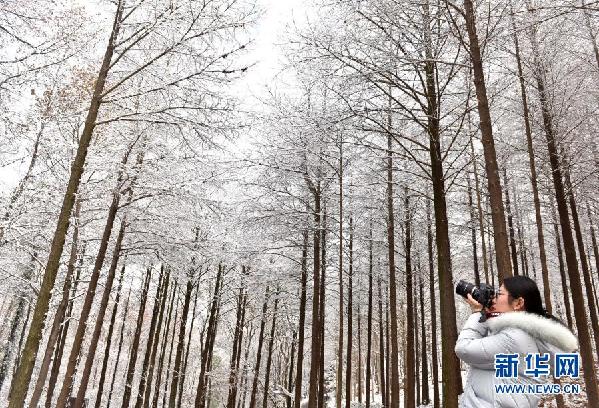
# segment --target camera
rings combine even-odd
[[[487,309],[491,307],[494,298],[498,296],[498,291],[494,287],[484,283],[482,283],[478,286],[472,283],[468,282],[464,280],[460,280],[457,284],[455,289],[456,293],[466,298],[468,293],[478,302],[483,306],[483,309]]]

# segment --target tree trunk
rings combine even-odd
[[[406,286],[406,307],[407,311],[406,330],[406,369],[405,373],[406,379],[404,393],[405,408],[416,408],[415,391],[415,374],[416,369],[415,356],[415,321],[414,312],[415,306],[413,300],[413,283],[411,259],[411,215],[408,191],[407,186],[405,189],[404,209],[405,213],[405,258],[406,262],[405,266]]]
[[[306,229],[303,233],[302,255],[301,262],[301,286],[298,331],[298,346],[297,353],[296,374],[294,394],[294,408],[300,408],[302,392],[304,342],[305,320],[307,301],[307,263],[308,241],[308,233]]]
[[[121,194],[120,190],[123,174],[122,170],[118,178],[116,191],[113,194],[112,202],[108,211],[108,216],[96,258],[83,304],[77,325],[77,329],[69,357],[65,373],[65,377],[56,402],[56,407],[61,408],[66,407],[68,400],[75,378],[75,373],[80,357],[81,350],[89,316],[94,299],[106,253],[119,206]],[[128,155],[127,153],[121,162],[124,166],[127,163]],[[104,315],[99,321],[101,325]],[[114,279],[114,272],[111,278]]]
[[[484,150],[485,164],[493,225],[495,249],[499,280],[501,281],[506,277],[512,276],[512,272],[506,227],[505,214],[502,197],[502,191],[493,136],[492,124],[488,101],[481,54],[476,28],[475,11],[471,0],[464,0],[464,13],[469,41],[469,51],[471,59],[474,77],[474,81],[478,104],[481,134],[481,140]],[[450,408],[457,405],[457,393],[449,405],[445,408]]]
[[[25,296],[22,293],[19,297],[15,314],[10,325],[9,336],[4,347],[4,352],[2,360],[0,363],[0,390],[10,370],[10,367],[13,355],[18,354],[18,350],[17,343],[19,328],[24,320],[25,308],[28,302]]]
[[[553,202],[551,206],[553,221],[554,233],[556,244],[556,249],[558,260],[558,265],[561,279],[561,283],[564,301],[564,305],[566,310],[566,316],[568,327],[572,330],[574,329],[573,322],[570,299],[570,294],[568,280],[566,275],[564,262],[563,258],[563,254],[557,217],[555,210],[555,205],[554,207]]]
[[[558,149],[554,134],[553,120],[545,87],[543,72],[538,53],[538,46],[536,40],[536,33],[533,25],[532,41],[533,45],[534,73],[538,88],[546,138],[559,217],[567,267],[574,306],[574,312],[580,345],[580,351],[587,394],[589,401],[599,401],[599,391],[597,378],[593,362],[593,354],[583,295],[582,286],[576,255],[574,240],[569,220],[568,210]]]
[[[81,252],[76,268],[76,274],[72,290],[71,291],[71,296],[65,318],[65,322],[60,333],[56,347],[53,360],[52,368],[50,372],[50,377],[48,381],[48,389],[46,395],[46,400],[45,404],[46,408],[50,408],[52,404],[52,399],[57,381],[64,351],[64,349],[69,330],[74,299],[76,294],[77,288],[80,278],[85,251],[86,243],[84,240]]]
[[[336,408],[341,408],[342,389],[343,379],[342,380],[343,368],[344,318],[343,295],[344,292],[343,287],[343,250],[344,246],[343,241],[343,139],[341,135],[339,150],[340,151],[339,168],[338,172],[339,178],[339,299],[338,322],[338,334],[337,357],[336,388]]]
[[[170,281],[170,271],[167,269],[164,287],[162,290],[162,296],[157,326],[152,343],[152,349],[150,359],[149,372],[147,376],[147,384],[143,401],[143,407],[149,407],[152,388],[152,382],[157,351],[160,340],[161,329],[164,316],[164,312],[166,305],[166,300],[168,296],[168,292]],[[158,389],[155,389],[156,393],[158,393]],[[142,388],[140,385],[140,392]]]
[[[276,320],[278,308],[279,294],[279,289],[276,290],[275,297],[270,334],[268,348],[266,365],[265,370],[265,374],[264,387],[262,408],[267,408],[268,397],[270,378],[270,374],[272,362],[272,358],[276,325]]]
[[[390,399],[387,400],[389,408],[399,408],[399,361],[398,338],[397,313],[397,287],[395,273],[395,239],[394,216],[393,191],[393,154],[392,137],[389,132],[387,139],[387,189],[386,193],[387,209],[387,231],[388,253],[389,277],[389,294],[391,330],[391,337],[387,340],[391,342],[390,352]],[[389,111],[388,126],[391,132],[391,114]],[[348,327],[348,343],[351,335]]]
[[[243,285],[241,285],[237,299],[237,306],[235,330],[233,340],[232,353],[230,361],[229,386],[228,396],[226,406],[228,408],[235,408],[236,404],[239,362],[239,356],[241,353],[241,345],[243,330],[243,320],[242,315],[245,308],[245,294]],[[242,275],[245,271],[245,266],[242,266]]]
[[[566,167],[565,172],[565,182],[567,191],[567,195],[569,200],[570,210],[573,222],[578,249],[579,256],[581,264],[585,286],[586,299],[587,301],[591,323],[591,331],[595,344],[595,351],[599,357],[599,320],[593,292],[593,284],[587,258],[585,246],[579,219],[578,212],[571,181],[569,171]]]
[[[361,332],[361,313],[360,302],[361,300],[359,296],[357,304],[357,343],[358,347],[357,354],[357,393],[358,401],[361,406],[362,402],[362,394],[363,390],[362,385],[362,374],[363,370],[362,363],[362,350],[361,343],[362,345]],[[358,279],[358,287],[361,287],[360,282]]]
[[[155,293],[149,330],[147,336],[143,362],[138,391],[136,394],[136,402],[135,407],[137,408],[141,407],[145,393],[145,387],[148,377],[148,367],[150,363],[150,356],[152,353],[153,347],[153,343],[155,336],[157,322],[161,304],[161,298],[163,295],[165,283],[164,270],[164,265],[161,265],[160,273]]]
[[[261,322],[256,355],[256,362],[254,372],[254,376],[252,385],[252,389],[250,399],[249,408],[256,408],[258,382],[260,370],[262,349],[264,338],[264,332],[266,321],[266,314],[268,306],[269,294],[269,288],[267,285],[262,308]]]
[[[135,331],[131,347],[131,354],[129,359],[125,382],[125,386],[121,408],[128,408],[130,400],[133,383],[133,379],[136,369],[136,365],[139,346],[145,311],[151,277],[151,273],[152,265],[147,268],[145,280],[143,287],[138,315],[136,322]]]
[[[220,315],[221,301],[220,294],[217,301],[217,306],[215,314],[214,322],[207,335],[207,340],[210,342],[206,345],[208,346],[207,353],[206,372],[212,371],[213,350],[216,337],[219,317]],[[205,406],[209,407],[211,406],[212,390],[212,377],[206,376],[207,380],[207,394]],[[218,292],[220,293],[222,287],[222,279]],[[199,407],[203,408],[204,406]]]
[[[365,404],[366,408],[370,408],[371,400],[371,379],[372,375],[371,368],[372,364],[371,360],[372,346],[372,331],[373,287],[373,239],[372,222],[371,220],[369,232],[369,251],[368,296],[367,325],[367,340],[366,363],[366,379],[365,389],[366,395]]]
[[[509,234],[509,241],[511,253],[511,258],[513,270],[514,275],[519,275],[519,269],[517,255],[517,249],[515,239],[515,235],[513,221],[513,215],[511,209],[511,205],[509,193],[509,189],[507,181],[507,173],[504,168],[504,182],[506,201],[506,207],[508,224]]]
[[[321,267],[320,288],[319,313],[320,335],[320,344],[319,349],[320,353],[319,362],[318,399],[318,408],[325,408],[324,394],[325,390],[324,377],[325,373],[324,368],[325,354],[324,356],[325,346],[324,336],[325,328],[325,297],[326,261],[326,242],[327,220],[327,215],[326,204],[325,204],[322,218],[321,239]]]
[[[202,352],[199,380],[195,402],[195,408],[204,408],[206,401],[208,380],[206,373],[210,371],[214,344],[217,332],[218,316],[222,282],[224,271],[224,266],[219,265],[217,274],[208,322],[206,338]]]
[[[170,341],[169,354],[167,365],[167,372],[163,392],[162,407],[166,407],[167,391],[170,383],[171,365],[172,358],[173,356],[174,342],[176,331],[175,326],[176,328],[179,310],[178,306],[178,302],[179,294],[177,293],[174,306],[175,308],[175,316],[173,322],[173,328]],[[179,333],[179,340],[180,342],[184,341],[184,333],[182,337]],[[176,394],[173,398],[173,403],[176,396]],[[169,404],[170,402],[170,392],[169,395]],[[187,292],[187,285],[186,287],[186,294]],[[172,385],[171,387],[171,394],[172,392]],[[176,387],[175,389],[175,395],[176,393]]]
[[[69,303],[69,297],[73,280],[73,275],[75,271],[75,265],[77,261],[77,255],[79,236],[79,219],[81,204],[79,200],[76,201],[74,217],[76,221],[74,227],[69,260],[62,293],[62,297],[55,314],[48,341],[32,397],[29,406],[31,408],[37,408],[39,401],[41,397],[56,345],[60,335],[62,325],[65,321],[65,317]]]
[[[99,307],[98,313],[90,344],[88,350],[80,385],[73,408],[82,408],[84,404],[84,400],[91,371],[95,358],[95,354],[104,321],[104,318],[108,304],[121,252],[122,243],[126,226],[126,218],[123,218],[113,252],[111,264],[108,272],[103,294]]]
[[[145,352],[140,381],[135,407],[140,408],[147,405],[150,396],[151,386],[145,386],[152,383],[155,359],[158,344],[160,329],[162,323],[164,312],[164,304],[168,290],[169,282],[168,271],[166,276],[164,276],[164,264],[162,264],[159,279],[159,284],[156,292],[150,328]]]
[[[125,270],[125,264],[123,263],[120,273],[116,297],[114,303],[109,326],[106,342],[100,377],[98,384],[98,390],[96,394],[95,408],[99,408],[100,407],[106,375],[112,341],[117,312],[121,294],[123,277]],[[116,369],[116,362],[115,367]]]
[[[431,310],[431,347],[433,390],[433,408],[440,408],[439,383],[437,345],[437,325],[436,300],[434,274],[433,240],[431,228],[430,209],[430,200],[427,203],[427,243],[428,253],[429,275],[429,291]]]
[[[349,259],[347,303],[347,347],[346,356],[345,401],[345,408],[350,408],[352,393],[352,359],[353,337],[353,318],[352,314],[353,310],[353,218],[350,214],[349,223]]]
[[[454,351],[455,344],[457,340],[457,330],[450,246],[447,215],[445,184],[440,141],[440,126],[436,74],[436,66],[432,56],[431,42],[428,38],[426,51],[428,61],[425,65],[426,79],[426,86],[429,145],[433,190],[438,270],[439,275],[442,348],[443,408],[457,408],[457,397],[462,391],[460,367],[458,359]],[[429,16],[428,3],[425,2],[425,16]],[[427,28],[431,24],[427,19]],[[430,34],[430,28],[424,31]]]
[[[125,327],[127,320],[131,291],[130,287],[124,308],[120,333],[119,338],[119,344],[118,344],[116,357],[114,359],[114,365],[112,377],[109,390],[108,397],[107,408],[109,408],[111,403],[115,380],[118,369],[118,365],[120,360],[124,338]],[[102,397],[101,389],[99,389],[96,399],[96,408],[98,408],[100,403],[101,403]],[[104,361],[108,361],[110,355],[110,351],[108,345],[105,352]],[[115,309],[118,305],[118,302],[115,302]]]
[[[386,390],[386,394],[385,398],[388,404],[392,403],[391,402],[391,387],[389,383],[391,380],[391,359],[390,352],[391,354],[390,335],[390,321],[389,302],[387,299],[385,306],[386,310],[385,321],[385,338],[387,339],[386,344],[386,349],[385,353],[386,361],[385,368],[386,366],[385,377],[385,381],[387,385]],[[386,294],[388,299],[388,292],[387,294]]]
[[[176,324],[177,321],[173,322],[173,326],[172,330],[170,329],[171,325],[172,312],[173,308],[176,308],[175,299],[175,294],[177,290],[177,282],[175,281],[171,292],[170,299],[168,302],[169,305],[167,314],[167,318],[163,334],[163,338],[161,350],[159,358],[157,375],[154,387],[154,395],[152,399],[152,407],[157,407],[161,388],[162,374],[168,341],[168,332],[174,333]]]
[[[295,354],[296,350],[295,350],[297,339],[297,331],[293,330],[293,336],[291,348],[291,351],[289,355],[290,361],[289,360],[288,374],[287,389],[290,393],[286,398],[286,408],[292,408],[293,400],[292,401],[291,390],[293,389],[294,379],[294,367],[295,369],[294,362]]]
[[[423,281],[422,276],[422,272],[419,267],[419,291],[421,326],[421,352],[422,374],[422,397],[421,402],[424,406],[430,404],[429,386],[428,362],[426,328],[425,325],[424,310]]]
[[[471,233],[471,242],[472,246],[473,268],[474,273],[475,283],[478,287],[480,284],[480,274],[478,260],[477,242],[476,235],[475,217],[474,212],[472,192],[469,174],[466,174],[467,184],[468,201],[470,220],[469,224]]]
[[[473,163],[473,170],[475,185],[475,189],[477,201],[477,209],[478,219],[481,241],[481,249],[483,261],[483,268],[485,276],[485,283],[490,284],[489,267],[489,263],[487,255],[487,248],[485,235],[484,216],[482,208],[482,202],[476,157],[475,158],[472,136],[471,136],[469,141],[471,153],[471,159]],[[470,114],[468,111],[468,124],[470,127]]]
[[[176,400],[178,388],[178,384],[181,376],[181,368],[183,349],[185,341],[186,324],[189,311],[189,307],[193,285],[191,277],[188,277],[183,308],[179,330],[179,334],[173,371],[173,378],[170,387],[169,403],[168,404],[169,408],[174,408]],[[169,358],[169,367],[170,365],[170,356]],[[168,375],[167,377],[167,384],[168,382]]]
[[[383,327],[383,323],[382,300],[381,278],[379,276],[378,283],[378,303],[379,325],[379,353],[380,385],[380,391],[382,399],[382,406],[387,407],[388,402],[387,397],[388,393],[387,392],[386,371],[386,366],[385,339],[385,335]]]
[[[56,228],[49,253],[44,275],[33,314],[31,323],[19,366],[13,378],[11,386],[11,398],[9,402],[9,408],[20,408],[24,405],[44,326],[45,318],[48,311],[52,291],[56,278],[74,204],[76,195],[84,168],[88,149],[92,136],[101,101],[102,94],[119,33],[121,17],[123,10],[123,2],[119,0],[110,37],[96,81],[84,128],[80,137],[76,155],[72,164],[69,178]]]
[[[319,181],[316,186],[313,185],[311,189],[314,200],[313,222],[314,222],[313,240],[314,244],[313,251],[314,256],[313,267],[313,288],[312,309],[311,352],[308,404],[308,408],[317,408],[318,404],[318,376],[320,365],[320,318],[320,313],[319,309],[320,303],[320,294],[321,244],[321,187]]]
[[[199,290],[199,284],[197,284],[194,299],[192,311],[191,322],[186,344],[185,356],[183,360],[183,366],[180,378],[177,402],[177,407],[181,407],[181,401],[183,394],[183,390],[186,378],[187,378],[186,374],[191,343],[191,338],[193,333],[193,329],[195,324],[196,316],[197,303]]]
[[[587,202],[587,213],[589,221],[590,229],[591,240],[595,262],[595,265],[596,273],[599,277],[599,246],[598,246],[593,223],[591,215],[590,209]]]

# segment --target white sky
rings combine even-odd
[[[258,5],[265,11],[263,16],[258,21],[255,30],[252,34],[253,42],[247,55],[248,61],[257,63],[250,70],[239,85],[241,94],[254,95],[259,96],[265,87],[272,84],[273,79],[281,69],[281,48],[277,45],[284,41],[285,34],[289,27],[296,25],[300,26],[305,19],[306,7],[306,1],[298,0],[258,0]]]

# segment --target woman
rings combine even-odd
[[[537,407],[540,396],[535,394],[495,393],[495,384],[536,384],[550,381],[553,375],[553,363],[555,353],[575,351],[578,347],[577,339],[568,328],[548,313],[542,306],[541,295],[535,282],[526,276],[514,276],[504,280],[495,299],[487,313],[488,319],[482,324],[480,320],[482,306],[469,295],[467,301],[474,313],[468,319],[459,335],[455,348],[456,355],[470,366],[467,381],[460,399],[460,408],[510,407],[516,408]],[[518,378],[495,378],[495,354],[500,354],[519,353]],[[525,373],[526,366],[525,358],[528,353],[550,353],[551,370],[549,376],[533,377]]]

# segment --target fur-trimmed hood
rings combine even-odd
[[[491,331],[497,332],[510,327],[517,328],[523,330],[540,343],[550,344],[566,352],[572,352],[578,349],[578,339],[567,327],[554,320],[536,314],[519,311],[515,312],[507,312],[491,318],[486,321]]]

